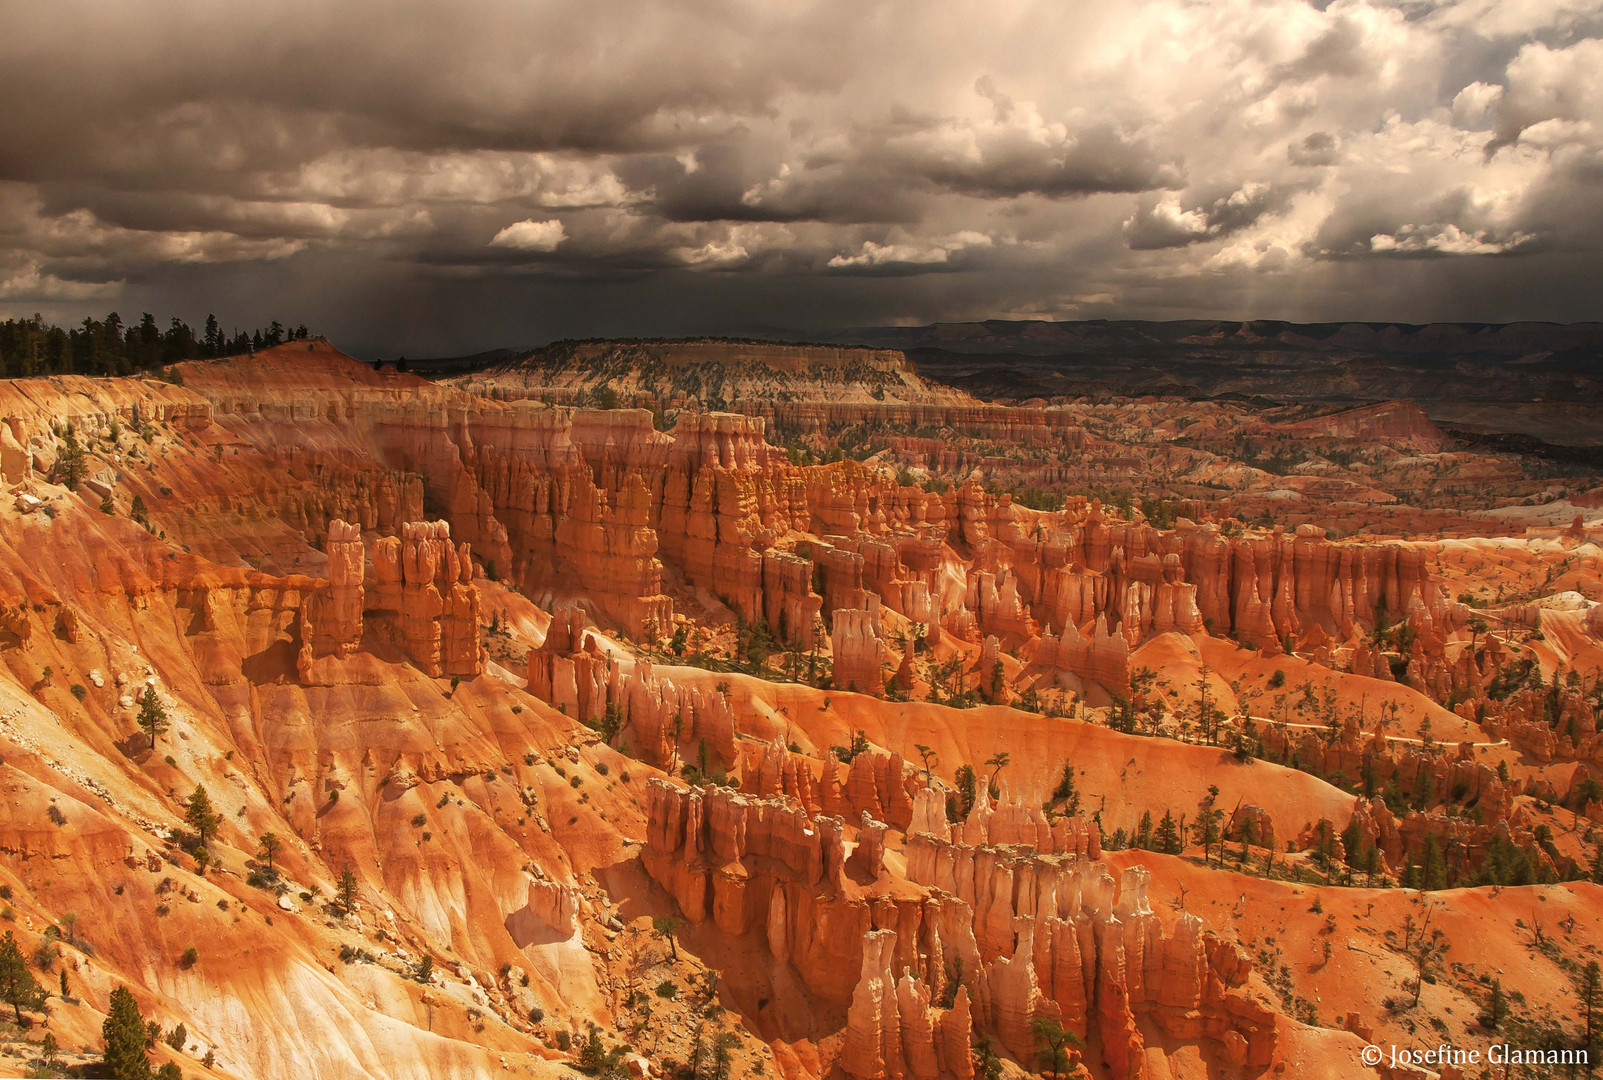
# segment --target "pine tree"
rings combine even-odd
[[[152,750],[156,745],[157,737],[167,732],[170,726],[165,708],[154,687],[147,686],[143,694],[137,724],[149,737]]]
[[[222,816],[215,812],[204,787],[198,784],[187,803],[186,821],[196,832],[200,847],[204,848],[222,821]]]
[[[102,1033],[105,1044],[104,1067],[111,1080],[150,1080],[152,1072],[146,1052],[147,1028],[134,997],[126,987],[119,986],[111,992],[107,1016],[103,1024]]]
[[[676,936],[679,926],[679,918],[670,915],[653,917],[653,929],[669,943],[672,957],[674,961],[678,960],[676,941]]]
[[[42,1008],[46,994],[33,978],[11,931],[7,931],[0,943],[0,1001],[13,1007],[17,1024],[21,1025],[23,1009],[34,1010]]]
[[[977,777],[972,765],[964,764],[958,768],[954,777],[957,791],[956,810],[956,821],[965,821],[977,798]]]
[[[1062,777],[1053,792],[1053,799],[1063,801],[1066,814],[1073,815],[1080,813],[1081,797],[1075,783],[1075,767],[1070,763],[1065,763]]]
[[[988,781],[988,792],[993,800],[999,797],[998,777],[1003,768],[1010,764],[1011,757],[1008,751],[1000,751],[986,760],[985,764],[994,768]]]
[[[1345,863],[1350,868],[1356,869],[1363,866],[1362,833],[1358,818],[1355,814],[1343,832],[1342,836]]]
[[[259,838],[259,850],[266,861],[269,875],[275,873],[274,860],[282,848],[282,843],[275,834],[270,832],[262,834]]]
[[[1479,1018],[1480,1025],[1490,1030],[1497,1030],[1506,1018],[1508,1013],[1508,1007],[1507,1000],[1499,980],[1494,978],[1486,1009]]]
[[[1179,854],[1182,850],[1182,844],[1174,817],[1171,811],[1166,809],[1165,813],[1159,823],[1155,834],[1155,850],[1167,854]]]
[[[1143,812],[1134,839],[1134,846],[1141,849],[1148,850],[1152,849],[1152,834],[1153,826],[1151,812],[1148,810]]]
[[[342,870],[337,882],[338,898],[339,906],[344,914],[349,914],[353,912],[357,894],[358,882],[353,870],[349,865]]]
[[[1438,890],[1447,888],[1447,869],[1440,845],[1433,834],[1427,834],[1422,857],[1420,880],[1420,887],[1426,890]]]
[[[76,490],[87,472],[87,461],[85,452],[77,439],[72,425],[67,423],[54,467],[55,476],[61,484],[70,490]]]
[[[1221,840],[1220,823],[1223,817],[1223,811],[1216,808],[1215,804],[1219,791],[1217,785],[1210,785],[1207,795],[1198,802],[1198,816],[1193,825],[1193,837],[1204,849],[1205,865],[1209,864],[1212,845]]]
[[[1059,1077],[1068,1074],[1071,1064],[1070,1049],[1085,1045],[1075,1032],[1064,1028],[1058,1020],[1041,1016],[1031,1020],[1030,1027],[1037,1044],[1037,1059],[1043,1074]]]

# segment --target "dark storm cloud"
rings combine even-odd
[[[1220,315],[1308,317],[1486,317],[1485,296],[1515,316],[1596,317],[1595,299],[1579,283],[1599,270],[1603,118],[1603,41],[1594,5],[1573,0],[1538,3],[1257,0],[1130,0],[1075,8],[1032,0],[792,4],[754,0],[405,3],[72,0],[8,10],[0,63],[0,312],[72,318],[107,307],[309,320],[359,347],[461,349],[561,335],[949,318]]]
[[[1336,138],[1328,132],[1316,131],[1305,136],[1300,140],[1287,145],[1288,160],[1294,165],[1313,166],[1321,166],[1333,164],[1337,160],[1339,149]]]
[[[1135,214],[1124,223],[1125,234],[1131,250],[1154,250],[1186,246],[1231,235],[1256,223],[1266,215],[1282,211],[1301,187],[1290,185],[1274,185],[1254,182],[1229,192],[1198,193],[1197,197],[1184,199],[1144,200]]]

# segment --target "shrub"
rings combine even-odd
[[[596,770],[600,776],[607,776],[610,771],[608,764],[605,762],[601,762],[596,765]]]
[[[569,780],[571,788],[578,789],[582,784],[582,779],[577,775],[573,775]]]
[[[184,1025],[180,1022],[165,1035],[165,1043],[174,1050],[182,1051],[187,1043],[187,1031]]]
[[[49,817],[54,824],[58,826],[64,826],[67,820],[64,814],[60,808],[52,803],[49,807],[47,812]]]
[[[181,966],[187,969],[194,966],[198,961],[198,950],[193,946],[189,946],[184,951],[180,959]]]
[[[536,1006],[529,1011],[529,1020],[533,1023],[537,1024],[542,1022],[545,1016],[543,1008]]]
[[[84,685],[77,683],[71,685],[70,691],[75,698],[81,702],[87,698],[88,694],[87,688]]]
[[[559,1049],[565,1052],[571,1048],[571,1037],[566,1030],[557,1032],[556,1039]]]
[[[419,813],[412,818],[411,821],[412,826],[420,828],[426,824],[426,815]]]
[[[670,980],[665,980],[656,987],[655,993],[659,997],[668,1000],[672,1000],[676,998],[678,992],[678,988],[676,984]]]

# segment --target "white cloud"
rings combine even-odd
[[[489,246],[529,252],[553,252],[567,238],[563,223],[558,219],[539,221],[526,219],[504,227],[489,241]]]
[[[830,258],[827,264],[830,269],[868,268],[899,265],[906,266],[946,264],[954,254],[968,249],[990,247],[994,241],[989,235],[973,231],[964,231],[937,241],[880,243],[870,240],[863,242],[856,254],[839,253]]]

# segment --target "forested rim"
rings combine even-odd
[[[38,313],[27,319],[10,319],[0,322],[0,377],[10,378],[53,374],[124,375],[156,369],[184,360],[231,356],[312,336],[305,324],[290,328],[275,320],[266,329],[223,331],[215,315],[209,315],[200,334],[180,319],[173,316],[164,331],[152,314],[144,312],[137,323],[128,324],[114,311],[101,320],[87,318],[69,329],[46,322]]]

